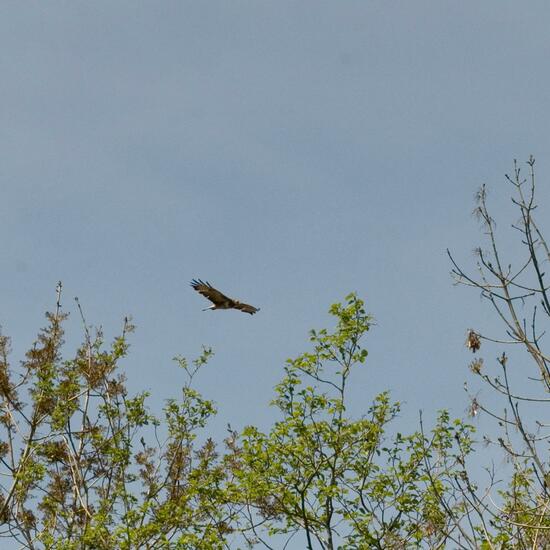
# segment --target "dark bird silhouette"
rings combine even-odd
[[[197,280],[193,279],[190,284],[194,289],[213,303],[213,305],[207,308],[202,311],[220,309],[237,309],[252,315],[260,309],[253,306],[228,297],[213,287],[208,282],[204,282],[199,279]]]

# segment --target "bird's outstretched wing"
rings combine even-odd
[[[204,282],[201,280],[195,280],[194,278],[190,284],[194,289],[209,300],[215,305],[218,306],[224,304],[230,304],[229,307],[233,307],[234,301],[213,287],[208,282]]]
[[[234,306],[232,307],[234,308],[250,314],[252,315],[259,311],[260,309],[248,304],[243,303],[236,301]]]

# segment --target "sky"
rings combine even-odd
[[[449,247],[465,266],[475,264],[471,251],[483,238],[472,213],[474,192],[485,182],[497,212],[509,212],[509,191],[502,177],[519,161],[535,154],[540,182],[549,174],[550,82],[549,4],[545,2],[423,2],[322,1],[132,2],[5,2],[0,5],[0,215],[2,231],[0,326],[12,339],[12,362],[16,366],[44,323],[44,311],[54,309],[56,282],[63,281],[63,309],[72,315],[67,323],[67,355],[71,354],[83,334],[73,299],[78,296],[89,324],[103,326],[107,340],[119,333],[125,315],[131,315],[137,327],[124,368],[131,390],[149,390],[151,409],[159,412],[167,398],[177,397],[184,378],[171,359],[178,354],[194,358],[206,344],[216,355],[196,380],[196,388],[217,404],[219,412],[210,429],[221,440],[227,423],[238,429],[252,422],[265,430],[277,415],[268,406],[287,359],[309,349],[308,330],[331,325],[327,307],[355,290],[377,322],[364,341],[370,356],[353,381],[351,414],[363,415],[376,393],[387,389],[404,404],[400,427],[415,430],[420,408],[429,420],[442,407],[461,417],[469,404],[462,388],[470,358],[464,344],[466,329],[495,322],[475,292],[453,286],[446,251]],[[254,317],[233,311],[200,311],[209,304],[188,286],[192,278],[207,280],[224,292],[262,308]],[[539,202],[550,202],[550,191],[540,183]]]

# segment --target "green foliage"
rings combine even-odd
[[[2,443],[0,449],[4,478],[12,479],[0,498],[0,516],[5,529],[2,536],[15,537],[24,548],[42,547],[68,550],[86,548],[111,549],[150,548],[222,548],[231,529],[221,489],[225,471],[210,439],[200,445],[196,441],[198,432],[205,427],[216,408],[188,385],[197,369],[206,364],[211,353],[208,349],[193,363],[195,370],[187,370],[188,381],[182,389],[182,399],[167,401],[162,419],[150,413],[146,405],[147,392],[129,397],[123,375],[117,373],[119,362],[125,358],[128,350],[128,336],[134,329],[127,319],[121,333],[106,350],[101,330],[93,337],[85,327],[85,340],[72,360],[61,360],[64,314],[47,314],[48,325],[42,330],[24,362],[21,380],[16,384],[8,362],[9,339],[0,336],[0,383]],[[26,407],[18,396],[21,392],[31,397]],[[187,363],[182,357],[177,362],[186,369]],[[146,444],[146,438],[155,441],[153,445]]]
[[[392,441],[387,436],[388,425],[399,413],[400,405],[391,401],[387,392],[377,395],[364,416],[354,419],[346,416],[349,375],[366,361],[367,353],[362,344],[362,338],[372,325],[372,318],[365,313],[363,302],[354,294],[349,294],[345,304],[334,304],[329,311],[337,320],[333,333],[325,329],[310,332],[312,350],[287,361],[284,379],[277,385],[274,403],[283,417],[266,434],[251,425],[242,432],[242,447],[234,469],[246,510],[250,511],[248,529],[255,534],[250,539],[260,541],[274,534],[304,533],[307,548],[407,548],[420,546],[431,538],[435,544],[444,540],[447,522],[441,496],[446,492],[443,480],[425,475],[425,455],[438,452],[445,455],[454,444],[453,436],[459,432],[466,441],[469,427],[450,425],[448,417],[442,416],[430,442],[418,433],[408,436],[397,435]]]
[[[516,457],[509,485],[501,490],[502,513],[490,514],[471,477],[474,427],[441,410],[432,429],[426,430],[421,416],[420,430],[409,435],[396,432],[392,425],[402,408],[386,391],[372,397],[360,416],[350,415],[349,388],[356,370],[364,368],[368,355],[363,341],[373,322],[357,295],[351,294],[329,309],[335,328],[310,331],[310,349],[287,362],[272,403],[278,418],[266,432],[251,424],[239,432],[230,429],[223,452],[208,435],[208,422],[216,413],[215,403],[203,397],[192,385],[195,375],[206,366],[213,352],[207,347],[191,362],[180,356],[173,358],[186,376],[179,398],[167,400],[160,416],[149,412],[146,391],[130,396],[118,367],[129,351],[128,337],[134,328],[126,318],[121,334],[107,347],[100,330],[93,337],[85,326],[85,339],[73,359],[61,359],[64,315],[47,314],[48,323],[27,355],[17,383],[8,362],[9,339],[0,334],[0,469],[5,481],[0,496],[0,536],[15,538],[22,548],[49,548],[58,550],[151,548],[201,550],[281,545],[294,541],[309,549],[369,549],[516,548],[518,541],[529,541],[529,548],[546,548],[550,544],[547,500],[532,490],[538,470],[527,460]]]

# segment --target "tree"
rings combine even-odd
[[[363,302],[354,294],[349,294],[345,305],[335,304],[328,310],[337,319],[334,333],[325,329],[309,333],[313,349],[287,362],[284,378],[276,388],[274,404],[282,415],[267,434],[252,425],[243,430],[240,446],[235,447],[233,470],[239,485],[238,495],[243,501],[241,529],[251,544],[260,543],[270,549],[269,536],[282,533],[290,537],[302,533],[307,548],[393,549],[419,547],[441,548],[446,540],[454,540],[459,524],[453,522],[455,512],[463,507],[461,502],[444,501],[449,488],[441,476],[452,477],[463,470],[462,458],[471,448],[469,426],[451,421],[446,413],[442,413],[429,439],[420,433],[389,438],[386,433],[388,425],[400,411],[400,405],[391,401],[387,392],[376,396],[366,415],[354,420],[347,415],[347,391],[353,371],[365,362],[367,354],[360,341],[371,325],[371,317],[365,313]],[[426,473],[427,457],[445,458],[444,467],[431,466]]]
[[[134,328],[126,318],[121,333],[106,350],[101,330],[92,335],[86,324],[84,342],[73,359],[62,360],[63,322],[67,316],[60,311],[61,282],[59,283],[56,312],[46,314],[47,324],[23,362],[21,375],[17,382],[8,362],[9,338],[0,336],[0,414],[2,492],[0,503],[0,536],[15,539],[22,548],[51,548],[67,550],[86,548],[110,549],[117,548],[224,548],[231,521],[231,511],[219,486],[226,473],[210,438],[199,446],[197,439],[215,409],[211,402],[202,398],[190,385],[196,371],[208,361],[211,351],[207,349],[190,366],[181,356],[176,360],[188,375],[181,399],[167,401],[162,420],[149,413],[145,404],[147,392],[129,397],[123,376],[116,371],[128,350],[128,336]],[[156,442],[148,446],[145,437]]]
[[[523,176],[521,169],[515,160],[513,174],[505,177],[513,192],[512,201],[520,217],[511,226],[518,237],[522,256],[516,263],[506,257],[509,242],[499,239],[496,223],[489,210],[486,186],[482,186],[478,193],[475,213],[482,223],[488,246],[476,248],[476,274],[470,274],[449,254],[453,267],[452,273],[457,283],[479,291],[483,300],[492,307],[503,328],[504,336],[489,335],[479,329],[469,329],[467,346],[476,353],[482,344],[492,350],[497,347],[496,358],[488,367],[481,357],[472,361],[470,369],[492,393],[501,398],[500,408],[491,407],[478,397],[471,396],[473,414],[484,413],[495,420],[495,434],[486,435],[486,442],[498,448],[512,466],[505,488],[497,490],[494,472],[488,487],[479,492],[472,483],[464,483],[461,488],[479,522],[474,529],[484,534],[485,548],[548,548],[550,544],[550,472],[548,458],[549,426],[547,418],[547,408],[550,401],[550,356],[544,348],[545,327],[550,316],[550,298],[546,272],[550,252],[539,221],[535,218],[536,200],[535,158],[531,157],[527,162],[527,177]]]

